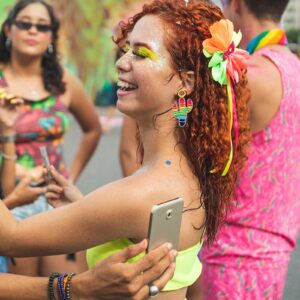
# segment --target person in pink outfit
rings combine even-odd
[[[220,299],[241,300],[282,299],[290,255],[295,246],[300,224],[300,162],[299,157],[300,131],[300,60],[289,51],[285,34],[278,24],[289,0],[229,0],[222,2],[225,15],[235,23],[235,30],[240,29],[244,35],[241,46],[247,49],[251,55],[249,62],[248,73],[251,92],[250,108],[251,114],[251,127],[253,134],[247,165],[239,176],[233,200],[232,209],[217,236],[216,241],[203,247],[200,256],[203,266],[203,271],[199,282],[195,284],[188,298],[192,300],[197,299],[209,300]]]

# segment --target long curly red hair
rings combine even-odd
[[[164,38],[165,44],[172,58],[174,72],[195,71],[195,82],[194,91],[189,97],[193,99],[194,105],[192,112],[188,114],[187,124],[184,128],[179,128],[180,140],[184,147],[193,167],[193,172],[198,177],[201,194],[199,207],[204,206],[205,212],[205,221],[206,233],[208,242],[213,241],[220,225],[224,221],[227,212],[230,207],[230,202],[238,172],[246,160],[247,147],[250,136],[248,102],[250,93],[247,85],[246,72],[241,76],[239,83],[235,85],[234,90],[236,97],[239,131],[238,146],[234,153],[233,161],[229,171],[226,176],[220,176],[228,160],[230,149],[230,138],[228,132],[229,125],[227,97],[226,87],[221,85],[213,80],[208,64],[208,60],[203,54],[203,41],[211,36],[209,29],[212,24],[224,18],[223,14],[219,8],[207,2],[197,1],[189,1],[187,7],[183,0],[155,0],[150,4],[144,5],[142,11],[134,16],[127,23],[120,22],[120,36],[115,40],[118,45],[126,39],[139,19],[146,15],[154,15],[159,17],[169,29]],[[210,171],[214,169],[218,171],[214,173]]]

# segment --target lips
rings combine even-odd
[[[36,40],[28,39],[29,40],[25,40],[25,42],[27,45],[34,46],[38,43]]]

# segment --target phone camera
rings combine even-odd
[[[170,210],[167,210],[166,215],[166,219],[171,219],[172,218],[172,214],[173,210],[172,209],[168,209]]]

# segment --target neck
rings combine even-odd
[[[28,77],[29,76],[40,76],[41,72],[42,72],[41,63],[41,57],[31,57],[21,55],[16,53],[12,51],[11,56],[11,58],[9,64],[11,71],[14,75],[24,76]]]
[[[139,123],[139,128],[143,145],[144,153],[143,162],[143,166],[153,166],[159,164],[164,164],[168,161],[171,161],[172,164],[178,162],[181,156],[180,153],[182,153],[182,147],[178,143],[179,139],[178,139],[176,131],[174,131],[174,122],[162,118],[158,118],[153,125],[152,121],[147,124],[143,122],[144,123]]]
[[[265,31],[268,31],[273,29],[280,28],[280,24],[271,20],[259,20],[257,19],[253,16],[249,14],[245,16],[243,16],[243,23],[240,29],[243,34],[243,37],[241,43],[241,48],[245,49],[251,40],[256,36]]]

